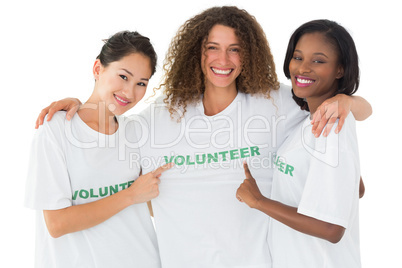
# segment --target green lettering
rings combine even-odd
[[[232,160],[237,159],[239,158],[239,154],[238,149],[233,149],[235,150],[231,150],[230,153],[230,159]]]
[[[204,154],[202,154],[202,160],[199,159],[199,156],[201,155],[196,155],[196,160],[197,164],[204,164],[206,160],[206,155]]]
[[[108,187],[103,187],[103,188],[99,188],[99,195],[102,197],[106,196],[107,194],[108,196]],[[105,192],[103,194],[102,189],[104,189]]]
[[[277,156],[275,160],[275,164],[274,162],[275,166],[277,166],[279,165],[279,156]]]
[[[259,147],[255,146],[251,147],[250,148],[251,152],[251,156],[258,155],[260,155],[259,151]]]
[[[280,162],[279,165],[278,170],[282,172],[284,172],[284,168],[283,170],[285,164],[282,162]]]
[[[249,152],[249,148],[247,147],[245,148],[241,148],[240,151],[240,157],[243,158],[248,157],[250,156]]]
[[[290,176],[294,177],[293,176],[292,172],[294,171],[294,167],[290,165],[287,165],[286,167],[285,174],[288,174],[289,172]]]
[[[193,165],[196,163],[192,162],[191,161],[190,155],[187,155],[186,164],[189,165]]]
[[[127,183],[128,182],[119,184],[120,187],[121,185],[122,190],[126,189]]]
[[[171,163],[173,160],[174,156],[171,156],[169,161],[167,156],[164,156],[166,165],[167,163]]]
[[[224,152],[219,152],[220,155],[222,155],[222,160],[225,161],[226,161],[226,156],[228,152],[229,151],[222,151]]]
[[[89,197],[89,192],[85,190],[80,190],[79,195],[81,198],[86,199]]]
[[[134,184],[134,180],[132,180],[127,183],[128,185],[129,188],[132,184],[133,182]]]
[[[208,163],[211,163],[211,160],[215,161],[213,162],[218,162],[218,155],[219,154],[215,153],[213,155],[208,153]]]
[[[90,189],[90,197],[92,198],[96,198],[100,196],[96,195],[95,195],[93,191],[94,191],[94,189]]]
[[[110,195],[111,195],[118,192],[118,185],[114,185],[116,186],[109,186],[110,191]]]
[[[185,159],[184,156],[180,156],[180,155],[176,157],[175,160],[175,164],[178,165],[183,165],[185,163]]]
[[[78,191],[75,191],[72,198],[74,200],[76,200],[78,193]]]

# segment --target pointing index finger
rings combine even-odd
[[[243,164],[246,177],[246,179],[253,179],[253,178],[250,171],[248,167],[248,165],[246,161],[244,161]]]
[[[168,170],[172,167],[173,167],[174,163],[172,162],[170,163],[168,163],[162,166],[161,166],[152,172],[153,174],[154,172],[155,176],[159,176],[160,175],[164,172]]]

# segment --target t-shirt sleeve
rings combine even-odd
[[[276,119],[279,121],[283,119],[283,124],[280,125],[282,126],[283,140],[284,140],[288,137],[290,133],[292,133],[297,125],[304,120],[309,114],[308,112],[301,110],[300,106],[298,106],[292,97],[291,87],[283,84],[281,84],[279,90],[274,94],[278,94],[274,98],[275,102],[279,109],[279,116],[283,118]]]
[[[45,122],[35,134],[31,147],[30,158],[25,194],[25,206],[31,208],[39,210],[54,210],[64,208],[72,205],[72,193],[71,188],[64,151],[61,142],[60,135],[64,135],[64,130],[62,132],[60,120],[54,118],[49,122]]]
[[[313,151],[309,151],[312,155],[306,182],[300,203],[298,207],[298,212],[305,215],[327,222],[348,228],[348,224],[353,206],[358,202],[358,195],[360,172],[356,137],[354,125],[345,123],[344,127],[338,136],[332,132],[327,138],[321,137],[316,140],[316,145]]]

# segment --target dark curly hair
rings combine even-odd
[[[162,83],[158,89],[164,88],[166,95],[165,101],[168,105],[170,114],[173,115],[179,107],[185,113],[188,104],[198,101],[205,90],[204,79],[204,75],[201,68],[201,52],[211,29],[218,24],[229,27],[234,29],[240,44],[242,71],[236,80],[237,91],[249,94],[261,93],[269,99],[271,90],[276,90],[280,87],[275,70],[274,60],[267,40],[262,28],[253,16],[246,11],[233,6],[225,6],[221,7],[215,7],[208,9],[188,20],[179,28],[178,32],[171,42],[163,67],[165,74]]]
[[[289,68],[290,61],[292,60],[294,51],[299,40],[304,34],[318,32],[323,34],[327,39],[337,50],[339,61],[344,70],[344,74],[342,78],[339,79],[338,88],[334,95],[339,94],[353,95],[357,90],[359,86],[360,74],[359,76],[358,54],[353,39],[346,29],[337,23],[326,19],[319,20],[314,20],[301,25],[292,35],[289,41],[283,68],[286,78],[291,79]],[[296,96],[292,89],[293,98],[302,110],[310,111],[307,102],[303,99]]]

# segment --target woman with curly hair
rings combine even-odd
[[[141,166],[144,173],[163,163],[175,163],[174,168],[166,171],[159,186],[160,194],[152,202],[162,267],[245,267],[262,268],[271,267],[271,263],[267,240],[268,230],[268,217],[262,213],[252,210],[237,201],[235,192],[244,179],[243,161],[247,159],[254,176],[263,194],[267,195],[271,192],[272,172],[272,158],[289,133],[307,115],[293,102],[290,88],[279,85],[271,52],[263,30],[253,16],[240,8],[223,6],[208,9],[186,21],[172,41],[164,64],[165,76],[160,88],[164,88],[165,95],[158,99],[136,117],[137,123],[136,134],[141,155]],[[348,96],[338,96],[331,100],[339,101],[340,117],[346,117],[352,105],[352,112],[361,111],[354,116],[364,120],[371,112],[370,105],[362,99]],[[78,101],[67,100],[50,105],[50,109],[57,110]]]
[[[165,80],[160,87],[165,87],[166,97],[170,103],[170,112],[173,113],[176,108],[186,108],[188,104],[196,102],[206,93],[206,80],[208,81],[208,72],[202,65],[212,48],[207,42],[211,30],[217,25],[233,29],[236,37],[236,53],[241,61],[239,68],[241,72],[231,74],[231,79],[235,79],[235,84],[231,85],[236,91],[248,94],[263,93],[268,99],[270,96],[269,91],[279,89],[279,84],[275,70],[274,60],[269,47],[266,36],[258,22],[244,10],[241,10],[235,7],[216,7],[208,10],[187,21],[179,30],[172,42],[168,52],[164,66],[165,76]]]

